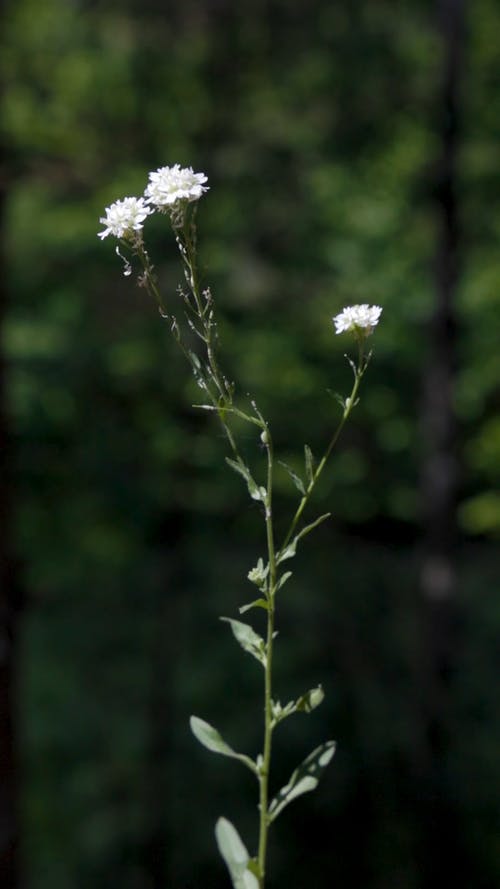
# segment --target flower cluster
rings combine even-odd
[[[209,188],[203,184],[208,180],[204,173],[195,173],[191,167],[181,168],[178,163],[171,167],[163,167],[149,174],[149,182],[143,198],[128,197],[118,200],[105,209],[106,215],[100,218],[100,222],[107,227],[97,235],[102,239],[111,234],[118,238],[130,238],[133,232],[140,231],[147,216],[153,213],[155,209],[162,210],[167,209],[174,210],[184,203],[198,200]]]
[[[370,306],[367,304],[362,304],[344,308],[343,311],[333,318],[336,334],[347,332],[361,333],[366,336],[372,333],[374,328],[378,323],[383,309],[379,306]]]
[[[169,212],[173,226],[178,226],[177,215],[182,224],[187,204],[198,200],[208,190],[207,177],[204,173],[195,173],[191,167],[181,167],[178,163],[171,166],[165,166],[149,173],[149,181],[142,198],[128,197],[118,200],[105,209],[105,215],[99,220],[106,228],[97,234],[102,240],[110,234],[119,239],[133,240],[134,233],[140,232],[146,217],[156,211]],[[378,323],[383,309],[376,305],[361,304],[347,307],[333,318],[336,333],[353,332],[359,337],[365,337],[371,334]]]
[[[110,234],[118,238],[124,238],[131,235],[132,232],[137,232],[143,228],[143,223],[147,216],[154,211],[144,203],[144,198],[127,197],[122,200],[118,200],[105,209],[106,216],[100,218],[100,223],[106,226],[105,230],[97,234],[102,240]]]
[[[209,188],[203,184],[208,180],[204,173],[194,173],[192,168],[182,168],[177,164],[171,167],[163,167],[149,174],[149,183],[145,191],[146,199],[148,203],[152,204],[159,209],[171,206],[182,200],[193,201],[198,200]]]

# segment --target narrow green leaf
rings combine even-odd
[[[229,623],[234,636],[243,649],[254,657],[265,667],[267,659],[264,639],[255,632],[251,626],[233,619],[222,617],[222,621]]]
[[[284,572],[284,573],[278,581],[276,587],[276,591],[277,591],[282,588],[287,581],[292,575],[292,571],[286,571],[288,572]]]
[[[309,483],[313,482],[314,476],[314,458],[310,447],[307,444],[304,446],[305,460],[306,476]]]
[[[327,513],[320,516],[313,522],[301,529],[301,530],[296,537],[297,542],[308,534],[327,519],[331,516],[331,513]]]
[[[191,716],[190,721],[191,731],[199,742],[210,751],[216,753],[239,760],[244,764],[255,774],[257,774],[257,768],[254,762],[250,758],[243,754],[236,753],[223,739],[220,734],[213,726],[196,716]]]
[[[279,564],[287,559],[294,557],[296,553],[296,549],[298,538],[299,537],[295,537],[284,549],[279,552],[276,559],[276,563]]]
[[[190,721],[190,726],[193,733],[199,742],[208,749],[214,752],[224,755],[228,755],[232,756],[234,752],[224,740],[216,729],[208,723],[201,719],[195,716],[191,716]]]
[[[358,375],[358,369],[354,361],[346,354],[344,356],[348,362],[350,366],[354,376],[355,380],[357,379]]]
[[[263,500],[261,490],[253,478],[248,466],[241,460],[233,460],[229,457],[226,457],[226,463],[246,481],[249,493],[252,500]]]
[[[189,350],[188,354],[194,367],[198,370],[202,369],[201,368],[201,364],[199,359],[195,352]]]
[[[324,692],[321,685],[319,685],[315,688],[310,690],[296,700],[295,706],[297,711],[302,712],[309,713],[321,704],[324,698]]]
[[[321,684],[315,688],[310,690],[300,697],[295,701],[290,701],[283,707],[279,700],[271,702],[272,718],[272,723],[273,727],[277,725],[287,717],[297,712],[302,712],[309,713],[319,706],[324,698],[324,693]]]
[[[278,553],[277,560],[277,564],[287,559],[295,556],[298,542],[325,520],[330,517],[331,513],[326,513],[317,518],[316,520],[303,528],[283,550]]]
[[[240,615],[256,607],[265,609],[267,612],[269,609],[268,603],[264,598],[259,598],[248,604],[239,607]]]
[[[257,485],[250,472],[249,468],[240,459],[236,460],[226,457],[226,461],[231,468],[245,479],[251,498],[255,500],[265,500],[267,496],[267,492],[265,488]]]
[[[226,456],[226,461],[231,468],[236,472],[242,476],[247,482],[251,477],[249,468],[240,460],[236,461]]]
[[[259,889],[259,875],[255,873],[256,863],[250,856],[236,829],[229,820],[221,817],[217,820],[215,831],[218,848],[221,855],[227,866],[234,889]]]
[[[335,750],[335,742],[329,741],[315,749],[293,773],[288,784],[281,789],[270,805],[268,811],[270,824],[277,817],[286,805],[299,796],[316,788],[320,776],[333,757]]]
[[[306,495],[306,490],[304,484],[302,480],[294,470],[283,461],[278,461],[285,470],[293,482],[296,487],[302,495]]]

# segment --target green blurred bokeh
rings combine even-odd
[[[316,498],[316,508],[331,510],[336,521],[308,540],[283,599],[277,669],[282,701],[322,681],[328,698],[314,716],[287,723],[277,741],[277,784],[324,737],[337,737],[339,752],[319,791],[287,810],[272,837],[270,886],[428,889],[419,866],[418,770],[420,734],[418,562],[421,387],[428,347],[426,323],[433,310],[437,219],[428,179],[440,147],[436,107],[442,53],[431,2],[256,0],[85,2],[12,0],[5,7],[1,57],[7,188],[5,231],[10,306],[1,337],[8,366],[8,408],[14,444],[15,538],[29,600],[21,624],[20,682],[22,855],[26,889],[210,889],[227,884],[213,843],[213,822],[222,813],[238,823],[250,846],[255,840],[254,787],[238,767],[198,749],[187,728],[191,711],[215,723],[232,742],[259,749],[259,675],[243,660],[217,615],[234,613],[248,595],[246,574],[263,546],[260,516],[224,463],[224,443],[214,423],[190,409],[197,391],[156,310],[122,270],[111,242],[96,239],[103,207],[120,196],[143,193],[149,169],[178,162],[207,172],[211,189],[198,208],[201,265],[218,303],[224,360],[242,392],[250,391],[271,421],[282,460],[297,467],[305,441],[319,453],[337,411],[326,389],[346,390],[351,375],[330,318],[346,304],[365,301],[385,307],[362,400]],[[500,8],[493,0],[476,0],[468,15],[462,91],[463,134],[458,169],[462,243],[455,405],[460,427],[459,579],[456,605],[462,630],[447,705],[453,736],[440,779],[461,840],[449,872],[457,886],[493,887],[500,879],[498,713],[494,682],[500,611],[495,554],[500,534],[498,338],[500,299],[500,222],[498,37]],[[166,220],[150,223],[150,249],[165,291],[174,304],[182,272]],[[283,516],[290,514],[295,498],[284,474],[278,491]],[[257,471],[263,459],[257,438],[247,437],[245,454]]]

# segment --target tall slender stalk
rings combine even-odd
[[[260,889],[264,889],[265,883],[267,843],[269,823],[268,816],[268,793],[271,762],[272,740],[272,679],[275,599],[277,576],[277,570],[274,537],[272,494],[273,494],[273,446],[270,431],[266,428],[264,435],[267,452],[267,496],[265,502],[265,515],[269,577],[266,643],[266,658],[264,676],[264,729],[262,765],[259,778],[260,788],[259,815],[260,819],[258,857],[259,881]]]
[[[313,472],[292,519],[281,547],[276,552],[273,507],[274,468],[274,450],[270,427],[253,402],[254,416],[243,411],[233,404],[233,390],[219,366],[215,346],[217,325],[209,291],[201,292],[197,271],[193,220],[176,229],[178,245],[185,267],[185,275],[191,296],[185,296],[185,301],[189,327],[203,342],[206,354],[205,374],[181,338],[175,318],[167,314],[147,252],[141,246],[137,252],[143,268],[143,282],[159,305],[163,316],[170,319],[175,337],[192,367],[194,373],[210,400],[211,406],[218,416],[231,450],[239,465],[244,465],[236,440],[228,421],[228,417],[235,416],[259,427],[267,456],[267,484],[262,498],[266,534],[268,577],[265,589],[267,621],[265,641],[263,704],[263,745],[256,770],[259,786],[259,830],[256,872],[259,889],[265,889],[268,839],[270,825],[269,804],[269,786],[271,770],[273,728],[273,659],[276,591],[278,584],[278,556],[283,554],[296,532],[305,509],[345,425],[357,402],[360,385],[370,357],[364,354],[365,337],[358,335],[358,364],[351,363],[354,379],[350,395],[342,401],[342,413],[323,455]]]
[[[275,463],[270,426],[253,400],[251,413],[234,404],[235,387],[220,369],[217,353],[218,337],[214,303],[209,289],[202,290],[199,281],[196,250],[196,200],[206,191],[205,176],[175,165],[151,173],[144,199],[126,198],[110,206],[101,220],[107,227],[100,237],[113,233],[139,262],[141,273],[138,280],[158,304],[161,316],[169,322],[171,332],[190,365],[196,381],[208,402],[197,406],[217,414],[232,455],[226,462],[245,480],[251,498],[262,505],[267,549],[266,564],[261,557],[247,577],[260,591],[259,598],[240,608],[240,613],[257,607],[266,610],[267,622],[265,638],[261,638],[249,625],[226,617],[235,637],[244,650],[256,658],[264,669],[262,751],[255,760],[232,749],[213,726],[196,717],[191,717],[191,727],[198,740],[211,751],[240,760],[257,777],[259,788],[259,830],[257,855],[250,857],[235,828],[223,817],[217,822],[216,833],[219,849],[228,867],[234,889],[265,889],[269,826],[289,802],[317,785],[318,777],[329,762],[335,749],[333,741],[327,741],[314,750],[293,773],[287,785],[270,801],[269,795],[273,732],[279,722],[296,712],[311,712],[323,699],[321,685],[283,706],[273,698],[273,666],[275,627],[276,594],[292,574],[281,570],[281,562],[294,557],[298,542],[328,516],[324,514],[310,524],[301,527],[301,520],[319,479],[358,400],[359,389],[370,358],[365,352],[366,339],[378,322],[381,307],[364,305],[347,308],[334,319],[337,332],[352,331],[358,344],[357,364],[349,360],[355,377],[350,394],[345,400],[337,396],[342,406],[342,413],[322,457],[315,467],[309,447],[305,445],[306,483],[292,470],[285,467],[302,495],[281,546],[276,548],[273,502]],[[181,325],[174,314],[168,310],[142,236],[142,223],[153,211],[149,204],[169,214],[183,263],[188,292],[180,291],[184,302],[185,324]],[[258,484],[243,458],[231,421],[235,417],[259,430],[267,458],[266,486]],[[125,275],[131,274],[131,262],[117,250],[125,263]]]

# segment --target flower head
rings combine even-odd
[[[127,197],[122,200],[118,200],[106,208],[106,215],[100,218],[100,223],[106,226],[105,230],[97,234],[102,240],[110,234],[118,238],[123,238],[135,231],[142,230],[144,219],[154,211],[145,204],[144,198]]]
[[[337,334],[348,331],[357,333],[361,333],[365,336],[371,334],[374,328],[378,323],[383,309],[379,306],[370,306],[367,304],[362,304],[344,308],[343,311],[333,318],[333,320]]]
[[[146,202],[160,209],[170,207],[180,201],[185,200],[190,202],[198,200],[209,188],[203,184],[208,180],[204,173],[194,173],[192,167],[182,168],[177,164],[171,167],[163,167],[149,174],[149,183],[145,190]]]

